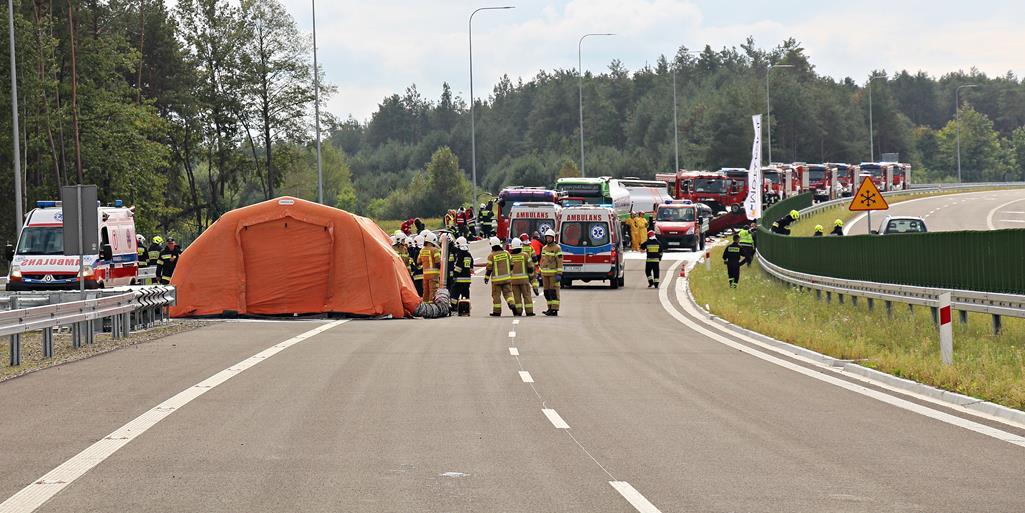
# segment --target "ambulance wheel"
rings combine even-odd
[[[624,277],[620,277],[618,280],[620,288],[621,287],[625,287],[625,275]]]
[[[620,284],[620,279],[617,277],[615,277],[615,274],[618,274],[618,269],[616,273],[614,273],[614,277],[609,280],[609,288],[614,290],[619,288]]]

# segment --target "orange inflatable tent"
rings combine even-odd
[[[280,315],[326,313],[403,317],[415,310],[420,301],[404,263],[391,249],[389,236],[371,220],[333,208],[291,197],[282,197],[232,211],[223,215],[182,253],[171,282],[177,289],[177,305],[170,310],[173,317],[232,314],[251,315]]]

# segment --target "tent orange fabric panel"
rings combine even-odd
[[[325,313],[403,317],[415,310],[420,301],[404,263],[390,248],[390,239],[373,221],[341,210],[290,197],[283,197],[227,212],[183,252],[171,282],[177,289],[177,305],[170,311],[174,317],[218,315],[228,312],[255,315],[279,315]]]

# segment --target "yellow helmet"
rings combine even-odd
[[[818,225],[816,225],[814,229],[815,229],[816,232],[822,232],[824,229],[822,225],[820,224]]]
[[[152,238],[152,241],[157,244],[161,246],[164,242],[164,240],[161,236],[157,235]]]
[[[796,210],[791,210],[789,214],[792,219],[796,220],[798,219],[800,215],[798,211]]]
[[[843,220],[839,219],[836,219],[834,222],[834,226],[841,227],[845,226]]]

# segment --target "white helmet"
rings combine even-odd
[[[404,241],[408,248],[412,248],[416,247],[415,237],[411,236],[406,236],[404,240]]]
[[[460,237],[456,239],[455,244],[458,249],[463,250],[465,251],[469,249],[469,246],[467,241],[465,237]]]
[[[479,208],[481,209],[485,209],[486,208],[485,203],[481,203]]]
[[[499,246],[503,245],[502,244],[501,240],[497,237],[492,236],[494,237],[490,237],[489,241],[489,245],[492,247]]]
[[[417,248],[421,248],[421,250],[424,246],[425,240],[424,236],[418,234],[415,238],[415,244]]]
[[[557,236],[556,232],[552,229],[550,228],[544,232],[544,237],[551,237],[556,238]]]
[[[511,249],[517,249],[522,248],[522,241],[517,238],[513,238],[510,244]]]
[[[426,229],[424,229],[418,234],[421,236],[426,237],[429,233],[430,235],[431,231]]]
[[[138,233],[136,238],[139,246],[144,246],[146,243],[146,239],[143,235],[139,234]]]
[[[438,238],[436,234],[432,232],[428,232],[428,233],[424,238],[424,243],[429,243],[436,246],[438,243]]]

